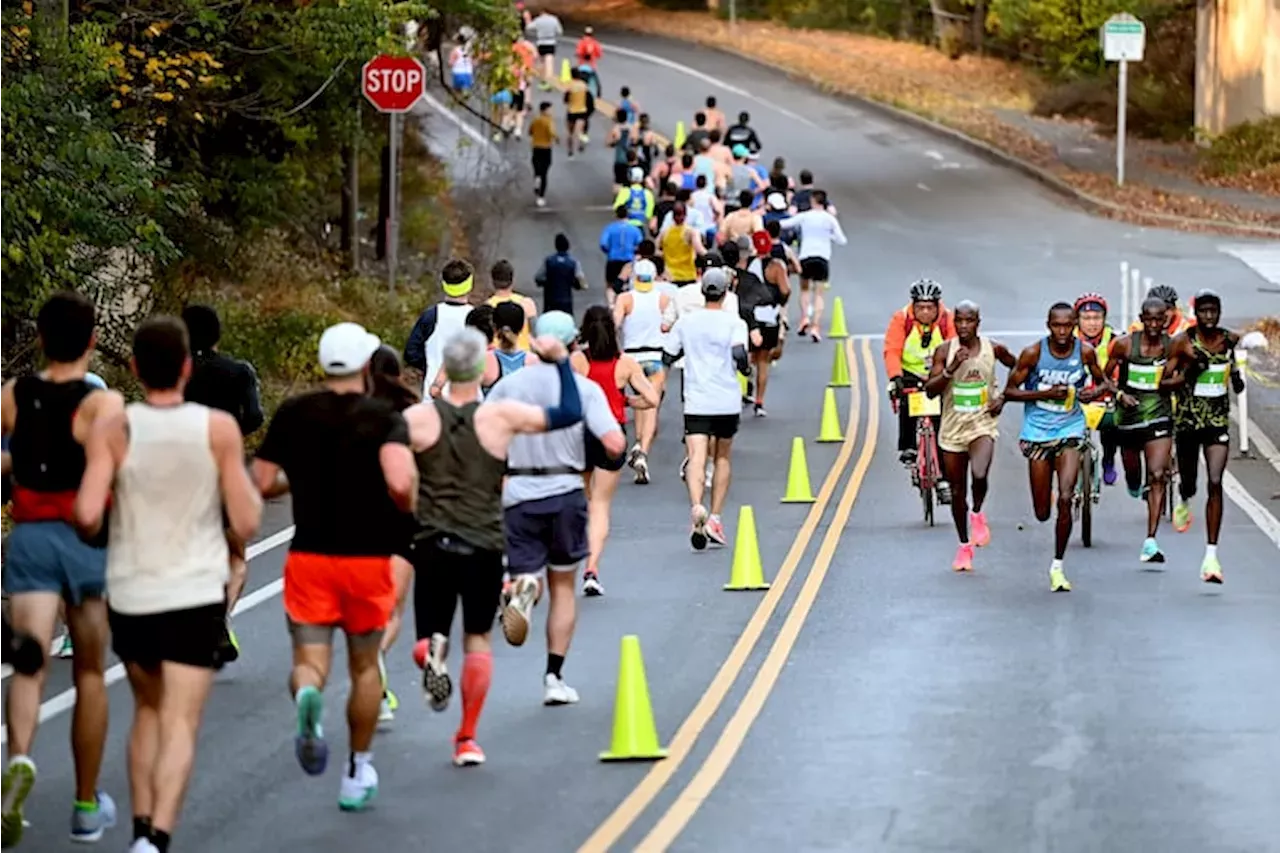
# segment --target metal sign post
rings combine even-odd
[[[1127,126],[1128,63],[1141,61],[1144,53],[1146,32],[1144,24],[1132,15],[1122,13],[1110,17],[1103,26],[1101,39],[1105,62],[1119,62],[1118,77],[1118,106],[1116,140],[1116,173],[1118,186],[1123,186],[1125,174],[1125,149]]]
[[[381,55],[367,62],[362,71],[362,89],[365,96],[379,111],[389,114],[389,210],[386,228],[388,271],[388,287],[394,291],[398,269],[399,191],[399,172],[400,139],[402,128],[401,115],[411,110],[425,94],[426,68],[417,58]]]

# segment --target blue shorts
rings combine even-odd
[[[508,106],[512,105],[514,98],[513,93],[509,90],[503,90],[495,92],[491,98],[491,103],[501,106]]]
[[[7,539],[7,555],[3,569],[4,588],[10,595],[37,592],[59,593],[69,604],[77,605],[86,599],[104,597],[106,582],[106,549],[93,547],[81,540],[70,524],[60,521],[18,523]]]
[[[555,571],[572,571],[589,553],[587,534],[588,509],[585,494],[581,489],[569,493],[521,503],[507,508],[504,512],[506,535],[508,570],[511,576],[540,573],[545,567]]]
[[[473,87],[474,78],[471,74],[459,73],[455,73],[451,75],[453,88],[459,90],[467,90]]]

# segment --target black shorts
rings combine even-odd
[[[537,51],[539,56],[554,56],[556,52],[556,45],[553,44],[549,45],[541,44],[537,46]]]
[[[621,272],[629,262],[625,261],[607,260],[605,270],[606,285],[612,289],[615,294],[620,294],[626,291],[629,287],[619,277]]]
[[[1225,446],[1230,444],[1230,427],[1205,426],[1196,429],[1180,428],[1175,432],[1175,440],[1180,452],[1192,451],[1201,447],[1218,446]]]
[[[619,185],[626,186],[630,182],[628,181],[629,165],[625,162],[615,162],[613,165],[613,173],[614,183]]]
[[[625,466],[626,454],[624,453],[616,459],[611,459],[605,449],[601,441],[589,430],[585,430],[586,458],[586,463],[589,468],[613,472],[619,471]],[[624,435],[626,437],[626,422],[618,424]]]
[[[112,638],[112,649],[123,662],[136,664],[149,671],[157,669],[161,663],[168,662],[209,669],[217,669],[227,613],[226,601],[193,608],[140,615],[123,614],[109,608],[108,615]]]
[[[585,123],[590,119],[590,112],[583,112],[577,113],[571,112],[567,114],[568,121],[572,124],[580,121]]]
[[[777,348],[780,340],[780,326],[758,326],[757,328],[761,334],[762,342],[760,346],[749,344],[749,350],[752,352],[771,351]]]
[[[828,282],[830,277],[828,260],[818,257],[808,257],[800,260],[801,271],[800,277],[811,282]]]
[[[572,570],[588,555],[587,528],[588,509],[584,491],[576,490],[569,493],[526,502],[509,507],[504,512],[507,546],[508,571],[513,575],[538,573],[548,567],[554,570]]]
[[[525,110],[526,100],[526,92],[522,89],[515,89],[512,95],[512,109],[517,112],[521,112]]]
[[[438,535],[420,540],[415,544],[413,562],[415,572],[414,583],[415,614],[420,618],[429,613],[431,618],[450,621],[459,600],[462,604],[464,633],[476,635],[488,633],[492,628],[502,592],[504,567],[502,552],[474,547],[454,537]],[[423,625],[428,635],[437,631],[448,635],[448,624]]]
[[[1118,433],[1120,446],[1132,450],[1140,450],[1152,441],[1171,438],[1174,432],[1172,421],[1161,421],[1143,427],[1130,429],[1119,428]]]
[[[684,414],[684,435],[704,435],[720,439],[732,439],[738,430],[741,416],[737,414],[727,415],[698,415]]]
[[[405,514],[399,526],[400,531],[391,544],[390,553],[412,563],[414,557],[415,547],[414,538],[419,529],[413,515]]]

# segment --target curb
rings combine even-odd
[[[1177,226],[1212,229],[1250,236],[1280,238],[1280,229],[1232,221],[1179,216],[1172,214],[1138,211],[1130,207],[1105,200],[1077,189],[1048,170],[999,149],[992,145],[931,119],[873,98],[842,90],[777,63],[754,56],[727,45],[710,44],[653,33],[613,21],[603,28],[606,32],[611,29],[713,50],[779,73],[792,80],[804,83],[827,95],[872,109],[889,118],[925,131],[961,146],[993,163],[1013,169],[1033,179],[1089,212],[1097,214],[1111,214],[1157,221]],[[580,22],[588,19],[574,13],[568,12],[561,15],[566,21]]]

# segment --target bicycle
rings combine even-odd
[[[1098,428],[1108,411],[1108,405],[1103,403],[1092,403],[1083,405],[1086,423],[1087,443],[1081,458],[1081,465],[1072,500],[1072,519],[1079,521],[1083,547],[1092,548],[1092,523],[1093,507],[1099,504],[1102,486],[1101,465],[1101,452],[1098,437]]]
[[[922,388],[904,388],[902,394],[906,397],[909,416],[916,420],[916,460],[911,472],[913,487],[920,491],[924,521],[931,527],[935,525],[934,509],[936,504],[935,497],[938,485],[943,480],[939,459],[935,431],[932,418],[941,415],[941,398],[929,398]],[[896,415],[901,400],[894,398],[894,410]]]

